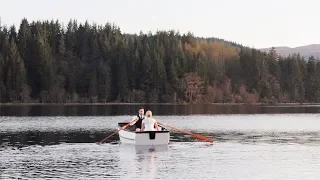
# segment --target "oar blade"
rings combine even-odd
[[[195,133],[188,132],[184,130],[183,130],[173,127],[166,125],[163,124],[158,122],[159,125],[160,123],[160,125],[168,127],[174,130],[179,131],[183,133],[188,134],[200,140],[206,141],[207,142],[211,142],[212,144],[213,140],[210,138],[208,138],[204,136],[197,134],[193,134]]]
[[[196,138],[207,142],[211,142],[212,144],[213,140],[209,138],[198,134],[194,134],[194,138],[195,136]]]

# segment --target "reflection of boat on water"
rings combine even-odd
[[[139,145],[166,145],[169,143],[170,137],[170,132],[164,128],[160,126],[158,127],[162,130],[158,131],[140,131],[136,132],[135,129],[135,125],[131,126],[130,126],[125,129],[121,130],[118,132],[120,140],[123,143]],[[127,124],[129,122],[119,122],[118,124],[119,128]]]
[[[161,159],[167,157],[169,149],[169,145],[140,145],[138,146],[133,144],[121,143],[119,146],[119,150],[118,154],[119,160],[119,168],[126,172],[134,172],[132,173],[120,173],[120,179],[159,179],[158,174],[158,164],[161,163]]]
[[[140,153],[155,152],[164,152],[169,150],[169,146],[167,145],[163,145],[151,146],[147,145],[144,145],[140,146],[135,146],[136,153]]]
[[[127,151],[128,152],[136,152],[136,154],[144,154],[144,153],[148,154],[152,152],[165,152],[169,151],[169,145],[142,145],[136,146],[132,144],[128,144],[124,143],[119,145],[121,151],[123,152]]]

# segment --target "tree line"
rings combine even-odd
[[[35,21],[29,23],[27,19],[23,19],[18,30],[14,26],[8,27],[0,27],[0,103],[14,102],[69,103],[145,102],[150,103],[251,103],[320,102],[320,62],[313,57],[306,60],[298,54],[294,54],[287,57],[278,56],[274,48],[268,52],[264,52],[235,43],[216,38],[198,38],[191,33],[183,34],[173,31],[159,31],[154,34],[149,33],[131,34],[122,33],[119,27],[111,24],[100,25],[85,23],[79,23],[75,20],[71,20],[65,28],[59,21]]]

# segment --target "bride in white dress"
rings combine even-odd
[[[152,117],[152,113],[151,111],[147,111],[145,116],[145,120],[144,118],[141,125],[141,131],[156,131],[158,130],[158,126],[157,121],[153,118]]]

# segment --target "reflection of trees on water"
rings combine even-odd
[[[0,108],[0,115],[3,116],[24,116],[29,115],[30,111],[32,107],[32,106],[14,105],[5,106],[7,105],[1,105]]]
[[[22,147],[32,145],[39,145],[43,146],[60,144],[65,143],[90,143],[94,144],[114,132],[110,129],[106,131],[54,131],[50,132],[38,131],[6,132],[0,132],[0,146],[3,147],[9,146],[18,147]],[[277,132],[269,130],[270,131],[250,131],[228,130],[230,131],[222,130],[217,130],[213,132],[203,131],[202,132],[198,131],[194,133],[213,138],[215,142],[237,141],[238,142],[254,142],[275,143],[282,142],[286,143],[290,142],[295,143],[319,143],[319,131],[309,130],[301,132]],[[146,154],[162,152],[167,150],[166,148],[156,147],[132,146],[130,153],[135,152],[131,156],[142,158],[141,161],[144,161],[149,156],[143,156]],[[170,133],[170,142],[169,144],[177,142],[204,142],[191,136],[178,132],[172,131]],[[112,136],[103,143],[107,144],[121,144],[118,135]],[[187,131],[193,132],[191,129]]]
[[[207,105],[201,104],[179,105],[160,105],[141,104],[137,105],[0,105],[0,115],[3,116],[103,116],[126,115],[133,115],[137,114],[137,110],[142,106],[147,110],[151,110],[155,115],[179,115],[202,114],[261,114],[284,113],[319,113],[320,106],[269,106],[247,105]]]
[[[68,132],[64,131],[40,132],[41,131],[25,131],[23,132],[16,132],[0,133],[0,143],[7,143],[11,146],[17,146],[40,145],[52,145],[64,143],[93,143],[97,142],[106,137],[106,136],[114,132],[112,131],[69,131]],[[198,141],[194,137],[177,132],[170,132],[170,142],[191,142]],[[157,147],[144,147],[142,146],[133,150],[138,154],[148,152],[157,152],[162,151],[167,149],[161,146]],[[113,135],[103,143],[119,143],[119,139],[118,135]],[[200,133],[206,136],[211,136],[208,134]]]
[[[88,131],[82,132],[62,132],[58,131],[52,132],[45,132],[29,131],[25,131],[27,132],[11,133],[0,133],[0,143],[6,143],[11,146],[15,146],[17,147],[21,146],[36,145],[52,145],[64,143],[94,143],[98,141],[99,141],[105,137],[105,132],[92,132]],[[115,142],[119,141],[117,136],[113,136],[105,142]]]

